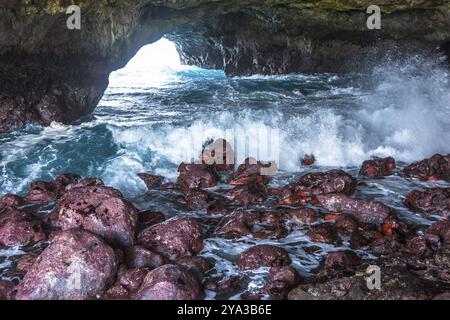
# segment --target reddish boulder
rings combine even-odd
[[[121,273],[118,277],[118,279],[117,284],[118,284],[126,289],[129,294],[137,292],[141,286],[143,282],[149,271],[149,270],[144,268],[140,268],[138,269],[128,269]]]
[[[439,215],[447,218],[450,213],[450,188],[431,188],[433,189],[428,189],[422,192],[417,190],[415,190],[409,193],[406,200],[405,199],[405,204],[414,211],[423,213],[425,216],[432,215]]]
[[[19,285],[16,298],[20,300],[82,300],[95,298],[103,292],[114,279],[117,269],[117,260],[113,250],[94,234],[81,230],[73,230],[58,234],[53,241],[38,258]]]
[[[67,186],[74,184],[80,181],[81,177],[78,175],[70,173],[64,173],[57,177],[54,181],[54,185],[57,191],[60,195],[64,194]]]
[[[163,223],[152,226],[142,231],[138,237],[138,243],[149,249],[161,254],[172,260],[186,256],[190,256],[198,254],[203,248],[203,233],[201,225],[192,218],[176,217]]]
[[[192,256],[190,257],[184,257],[176,261],[176,263],[183,266],[190,271],[197,275],[200,279],[210,270],[215,266],[207,259],[203,257],[196,256]]]
[[[39,181],[35,182],[32,182],[29,189],[28,193],[26,197],[26,201],[31,202],[50,202],[56,200],[57,196],[58,196],[58,192],[54,184],[50,182]]]
[[[442,244],[442,246],[441,244],[442,250],[445,255],[450,256],[450,221],[448,220],[445,220],[436,222],[429,228],[428,233],[430,235],[435,235],[439,237]]]
[[[268,279],[266,284],[261,291],[269,296],[271,300],[283,300],[287,298],[287,296],[291,289],[298,285],[300,281],[300,277],[296,269],[290,266],[284,266],[280,267],[273,267],[269,270],[269,274]]]
[[[146,173],[139,173],[138,176],[143,180],[149,190],[154,189],[162,186],[163,183],[165,178],[161,176],[154,175]]]
[[[284,219],[287,225],[294,226],[299,226],[310,225],[318,221],[318,215],[315,210],[312,209],[307,207],[301,207],[301,208],[282,210],[282,212],[284,215]]]
[[[255,238],[282,238],[286,236],[287,232],[283,225],[282,215],[276,213],[274,214],[269,212],[241,211],[236,211],[227,215],[220,221],[215,230],[214,235],[220,237],[228,239],[235,239],[247,236],[251,236]]]
[[[307,155],[306,154],[302,160],[301,159],[301,164],[304,166],[311,166],[315,164],[316,160],[314,155],[310,154]]]
[[[250,185],[240,185],[236,187],[225,192],[224,195],[229,199],[231,204],[236,205],[246,206],[250,204],[259,204],[264,202],[267,198],[267,192],[266,187],[262,184],[254,184]]]
[[[318,196],[317,199],[322,207],[332,212],[336,212],[345,213],[351,216],[361,223],[379,225],[387,221],[389,217],[391,217],[393,213],[392,209],[385,205],[379,202],[371,200],[354,199],[342,194],[332,194],[330,195],[326,195]]]
[[[207,210],[208,207],[215,204],[217,201],[216,197],[211,193],[201,189],[192,189],[188,191],[183,196],[177,197],[177,201],[185,206],[188,211],[198,211]]]
[[[2,207],[9,208],[15,208],[20,207],[26,204],[26,202],[22,197],[14,195],[8,194],[0,198],[0,208],[4,208]]]
[[[411,239],[407,242],[406,247],[407,250],[411,255],[423,257],[429,256],[432,252],[431,248],[430,248],[428,239],[424,236],[419,236]]]
[[[331,224],[326,223],[319,225],[315,225],[310,228],[306,234],[312,241],[321,243],[334,244],[340,244],[342,241],[337,232],[336,228]]]
[[[239,166],[237,171],[230,177],[229,184],[236,185],[261,184],[267,184],[270,180],[270,176],[275,175],[278,169],[275,162],[264,163],[257,160],[253,158],[247,158],[244,163]]]
[[[0,301],[3,300],[13,300],[14,292],[16,286],[12,281],[0,280]]]
[[[288,253],[282,248],[270,245],[256,245],[247,250],[239,255],[236,261],[237,266],[241,270],[258,269],[262,267],[274,267],[287,266],[291,264],[291,260]]]
[[[229,171],[234,170],[235,165],[234,160],[234,153],[232,148],[230,144],[226,140],[222,139],[218,139],[210,143],[203,151],[201,157],[201,163],[214,167],[218,171]]]
[[[58,225],[64,230],[79,228],[90,231],[101,236],[108,242],[115,245],[130,246],[134,244],[135,230],[138,218],[138,213],[135,207],[123,198],[120,192],[112,188],[101,186],[92,186],[94,187],[73,188],[67,191],[59,201],[57,206],[58,218]]]
[[[93,177],[90,177],[86,178],[76,181],[73,183],[66,186],[66,191],[68,191],[72,189],[88,187],[92,187],[96,186],[99,187],[104,186],[104,182],[101,179]]]
[[[406,176],[411,177],[416,177],[422,180],[429,180],[433,181],[438,180],[443,180],[450,181],[450,154],[445,156],[437,154],[430,158],[417,162],[405,167],[403,171]]]
[[[351,274],[356,266],[357,266],[361,263],[361,259],[352,251],[340,251],[336,252],[328,253],[323,260],[320,267],[319,277],[332,277],[337,275],[346,274]]]
[[[310,197],[321,195],[340,193],[347,195],[352,195],[356,189],[357,184],[357,180],[342,170],[333,170],[323,173],[321,172],[308,174],[304,176],[297,181],[286,186],[282,189],[280,197],[280,203],[289,205],[296,204],[304,204],[313,199]]]
[[[46,235],[43,231],[40,221],[30,214],[16,209],[0,209],[0,245],[7,247],[25,246],[31,244],[33,244],[46,239]]]
[[[390,157],[384,158],[375,157],[371,160],[368,160],[363,162],[360,172],[360,175],[366,176],[372,178],[379,178],[392,175],[396,167],[396,163],[394,158]]]
[[[212,167],[202,164],[187,164],[183,163],[178,167],[179,175],[177,181],[177,185],[181,190],[188,191],[189,189],[208,188],[215,187],[218,182],[218,178]]]
[[[16,267],[15,271],[22,274],[26,274],[31,268],[39,256],[38,254],[34,253],[30,253],[23,256],[17,261]]]
[[[165,215],[162,213],[149,210],[148,211],[144,211],[139,213],[138,220],[138,231],[141,231],[146,228],[154,225],[157,224],[164,222],[166,219]]]
[[[125,252],[125,257],[126,263],[128,267],[134,269],[138,269],[145,268],[154,269],[163,265],[167,263],[167,261],[164,257],[159,254],[155,253],[140,246],[134,246],[125,249],[124,254]]]
[[[195,276],[191,272],[187,271],[184,267],[176,265],[165,265],[148,273],[139,289],[134,296],[134,299],[139,300],[173,300],[177,301],[182,300],[200,300],[204,298],[204,294],[202,290],[199,282]]]

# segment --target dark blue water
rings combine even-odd
[[[339,76],[330,74],[277,76],[271,77],[256,76],[244,78],[228,78],[220,71],[211,71],[179,65],[173,45],[165,40],[151,47],[147,47],[124,69],[113,74],[110,79],[110,85],[94,114],[71,127],[55,123],[48,128],[32,127],[9,134],[0,135],[0,195],[8,193],[25,194],[29,184],[35,180],[49,180],[64,172],[74,172],[86,177],[93,176],[102,178],[105,183],[119,189],[141,209],[156,209],[167,214],[203,215],[199,213],[182,212],[174,202],[170,191],[148,193],[145,186],[135,174],[141,172],[153,172],[174,181],[178,164],[199,154],[203,143],[210,138],[221,138],[232,132],[235,139],[244,135],[246,139],[257,140],[263,132],[277,133],[279,140],[279,151],[276,155],[281,171],[272,181],[273,186],[281,186],[297,178],[310,170],[327,170],[331,168],[344,168],[356,175],[361,162],[373,156],[394,156],[401,164],[422,159],[437,153],[450,153],[450,84],[448,71],[437,66],[434,61],[418,57],[400,63],[388,62],[376,67],[371,74]],[[429,186],[417,181],[407,181],[400,177],[394,176],[381,180],[366,180],[367,186],[359,187],[358,196],[378,199],[397,209],[404,218],[421,223],[430,223],[402,207],[402,200],[411,189]],[[248,238],[235,242],[213,238],[206,241],[206,248],[202,254],[216,259],[218,274],[237,274],[231,258],[256,242]],[[279,241],[268,240],[258,242],[282,245],[291,252],[296,268],[305,272],[316,266],[324,253],[338,248],[322,244],[323,250],[313,254],[307,254],[302,248],[310,242],[300,230]],[[23,252],[16,250],[0,251],[0,271]],[[312,169],[304,169],[299,160],[306,154],[314,154],[319,165]],[[239,154],[237,161],[241,161],[248,155],[258,156],[245,145]],[[252,286],[257,286],[262,283],[264,277],[256,272]]]

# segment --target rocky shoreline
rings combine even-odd
[[[46,299],[75,299],[198,300],[214,294],[216,298],[240,294],[241,299],[342,299],[349,300],[372,299],[448,299],[450,290],[450,224],[448,217],[450,210],[450,187],[430,188],[423,191],[411,190],[403,205],[434,221],[429,227],[410,224],[400,219],[395,209],[373,199],[356,197],[355,193],[364,182],[342,170],[310,173],[281,188],[268,188],[271,177],[260,173],[275,163],[263,163],[250,158],[239,166],[212,163],[203,153],[200,163],[180,164],[178,180],[174,183],[166,182],[164,178],[146,172],[139,175],[151,191],[174,190],[178,194],[174,199],[186,212],[201,212],[200,217],[182,216],[169,217],[164,212],[140,211],[117,190],[107,186],[98,178],[83,178],[75,174],[63,174],[50,182],[39,181],[32,183],[26,196],[6,195],[0,198],[0,250],[20,247],[25,253],[6,270],[0,283],[0,299],[23,300]],[[312,242],[334,246],[323,258],[320,266],[307,276],[292,264],[292,256],[281,246],[258,243],[241,252],[233,262],[240,274],[227,277],[214,276],[215,261],[201,255],[207,238],[221,238],[236,241],[244,237],[255,240],[281,240],[301,229]],[[425,183],[439,180],[450,181],[450,156],[437,155],[405,167],[400,174],[393,158],[375,158],[362,163],[359,176],[378,179],[399,173],[402,179],[420,179]],[[366,282],[368,267],[374,265],[380,267],[382,290],[369,290]],[[265,271],[265,283],[256,290],[247,288],[247,272],[260,269]],[[228,149],[214,159],[231,159],[232,150]],[[302,162],[312,166],[314,157],[310,156]],[[349,242],[349,250],[338,249],[343,242]],[[210,145],[227,144],[222,139]],[[362,257],[361,252],[369,254],[372,258]],[[305,249],[314,253],[314,245]]]

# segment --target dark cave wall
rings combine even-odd
[[[68,0],[0,0],[0,132],[7,132],[33,122],[48,126],[53,120],[68,124],[93,111],[107,86],[110,72],[123,67],[143,45],[151,43],[166,35],[176,42],[184,62],[208,68],[224,69],[228,75],[271,74],[298,72],[339,72],[352,71],[366,65],[368,61],[393,48],[402,52],[433,51],[440,46],[447,52],[450,39],[450,3],[446,1],[412,0],[378,1],[383,9],[382,31],[367,31],[365,10],[372,1],[364,0],[346,0],[266,1],[244,0],[213,1],[97,0],[72,1]],[[82,30],[67,30],[65,9],[72,4],[79,4],[82,10]]]

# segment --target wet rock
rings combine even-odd
[[[241,270],[258,269],[262,267],[274,267],[287,266],[291,264],[291,260],[287,252],[282,248],[270,245],[256,245],[245,251],[239,255],[236,261],[237,266]]]
[[[26,274],[31,268],[39,256],[39,254],[33,253],[28,253],[30,254],[26,254],[20,258],[17,262],[16,266],[15,271],[22,274]]]
[[[447,256],[450,256],[450,221],[448,220],[445,220],[436,222],[429,228],[428,233],[430,235],[435,235],[439,237],[441,241],[442,253]]]
[[[26,197],[26,201],[31,202],[50,202],[56,200],[58,193],[56,188],[54,184],[50,182],[38,181],[36,182],[32,182],[29,189],[28,193]]]
[[[206,290],[214,291],[217,295],[227,295],[234,294],[245,287],[245,282],[242,276],[231,276],[229,277],[223,277],[216,279],[210,279],[206,280],[204,286]]]
[[[16,285],[12,281],[0,280],[0,301],[3,300],[12,300],[13,298]]]
[[[447,218],[450,213],[450,188],[431,188],[433,189],[428,189],[422,192],[417,190],[415,190],[409,193],[405,201],[405,205],[414,211],[419,212],[426,216],[433,215],[438,215]]]
[[[161,176],[154,175],[146,173],[139,173],[138,176],[143,180],[149,190],[161,187],[163,183],[165,178]]]
[[[371,200],[354,199],[342,194],[334,194],[330,195],[323,195],[316,197],[322,207],[332,212],[339,212],[348,214],[361,223],[379,225],[385,223],[393,214],[392,209],[379,202]]]
[[[364,161],[360,170],[360,175],[366,176],[372,178],[379,178],[392,175],[396,167],[396,163],[394,158],[390,157],[384,158],[375,157],[371,160]]]
[[[117,268],[117,261],[113,250],[97,236],[84,230],[73,230],[60,233],[55,237],[51,245],[41,254],[18,287],[17,300],[80,300],[91,299],[101,294],[114,279]]]
[[[287,224],[293,226],[301,226],[314,224],[318,219],[318,215],[315,210],[305,207],[301,207],[303,208],[290,209],[281,211],[285,216],[284,218]]]
[[[212,167],[202,164],[189,164],[183,163],[178,167],[179,175],[177,182],[177,186],[182,190],[187,191],[190,189],[198,189],[215,187],[218,182],[218,178]]]
[[[117,283],[127,290],[128,293],[134,293],[138,291],[142,284],[149,271],[148,269],[144,268],[141,268],[137,269],[129,269],[123,272],[118,278],[118,279]]]
[[[450,181],[450,155],[445,156],[437,154],[430,158],[414,163],[404,168],[403,172],[406,176],[411,177],[415,177],[420,179],[429,181],[442,180]]]
[[[408,252],[412,255],[422,257],[428,256],[433,253],[428,243],[429,243],[427,238],[423,236],[419,236],[413,238],[408,241],[406,247]]]
[[[288,295],[288,300],[296,301],[294,300],[303,301],[307,301],[314,300],[314,297],[306,292],[302,289],[298,287],[289,292]]]
[[[306,154],[302,160],[301,159],[301,164],[304,166],[311,166],[315,164],[316,160],[314,155],[310,154],[307,155]]]
[[[311,197],[321,195],[340,193],[347,195],[353,195],[357,185],[357,180],[342,170],[332,170],[324,173],[321,172],[308,174],[299,179],[298,181],[285,186],[282,190],[280,198],[280,203],[289,205],[300,204],[306,204],[307,202],[312,200]]]
[[[268,212],[242,211],[237,211],[227,215],[220,221],[215,230],[214,235],[220,237],[230,239],[235,239],[247,236],[251,236],[255,238],[282,238],[286,236],[287,232],[283,225],[282,215],[275,213],[275,214]]]
[[[355,267],[361,263],[361,259],[352,251],[339,251],[337,252],[332,252],[327,254],[323,260],[319,269],[319,277],[327,278],[334,277],[338,275],[344,275],[353,274]]]
[[[0,208],[4,207],[9,208],[15,208],[20,207],[26,204],[26,201],[22,197],[14,195],[8,194],[0,198]]]
[[[160,267],[168,262],[166,258],[161,255],[151,251],[141,246],[135,246],[124,249],[125,256],[125,260],[128,267],[134,269],[138,269],[145,268],[154,269]]]
[[[217,139],[206,146],[202,153],[201,160],[203,164],[209,165],[213,167],[218,171],[229,171],[234,170],[235,165],[234,160],[234,153],[232,148],[230,144],[226,140],[222,139]]]
[[[298,285],[300,281],[300,276],[297,271],[297,270],[290,266],[285,266],[281,267],[273,267],[269,270],[269,274],[268,279],[266,284],[261,291],[269,296],[271,300],[285,300],[287,297],[291,289]]]
[[[160,212],[157,212],[149,210],[150,211],[144,211],[139,213],[138,222],[138,231],[141,231],[146,228],[163,222],[167,219],[166,218],[164,214]]]
[[[214,265],[207,259],[203,257],[196,256],[194,257],[184,257],[180,259],[177,260],[176,263],[183,266],[194,274],[198,276],[199,279],[202,279],[206,273],[214,267]]]
[[[186,256],[190,256],[198,254],[203,248],[203,237],[201,225],[192,218],[176,217],[163,223],[152,226],[142,231],[138,237],[138,243],[149,249],[161,254],[172,260]]]
[[[244,163],[239,166],[237,171],[231,176],[229,180],[229,184],[234,185],[264,184],[267,184],[270,180],[270,176],[275,174],[278,169],[274,162],[266,163],[260,162],[253,158],[247,158]]]
[[[267,198],[267,192],[266,187],[262,184],[254,184],[250,185],[240,185],[236,187],[225,192],[224,195],[225,197],[229,198],[231,204],[245,206],[252,204],[259,204],[265,202]]]
[[[101,179],[93,177],[89,177],[77,181],[73,183],[66,186],[66,191],[67,191],[78,188],[92,187],[96,186],[99,187],[104,186],[104,182]]]
[[[75,184],[82,179],[79,175],[70,173],[65,173],[60,175],[54,180],[54,184],[55,188],[60,195],[64,194],[66,190],[67,186]]]
[[[130,203],[124,199],[119,191],[112,188],[101,186],[94,186],[92,187],[74,188],[67,191],[59,201],[57,206],[58,218],[58,225],[64,230],[79,228],[90,231],[101,236],[108,242],[115,245],[126,246],[130,246],[134,244],[135,230],[138,219],[138,213],[135,207]]]
[[[333,225],[331,224],[325,223],[327,224],[316,225],[311,227],[306,234],[312,241],[320,243],[335,244],[340,244],[342,241]]]
[[[165,265],[148,273],[139,289],[134,296],[134,299],[139,300],[200,300],[204,298],[204,294],[196,277],[182,266],[172,265]]]
[[[31,214],[15,209],[7,209],[2,212],[0,208],[0,245],[7,247],[25,246],[31,244],[33,244],[46,239],[46,235],[43,231],[40,221]]]
[[[107,291],[103,297],[103,299],[108,300],[128,300],[130,299],[128,290],[124,287],[118,283],[113,286],[107,290]]]
[[[214,205],[218,201],[214,195],[204,190],[200,189],[192,189],[188,191],[183,195],[178,198],[177,197],[177,201],[185,206],[188,211],[201,211],[206,210],[209,206]]]

